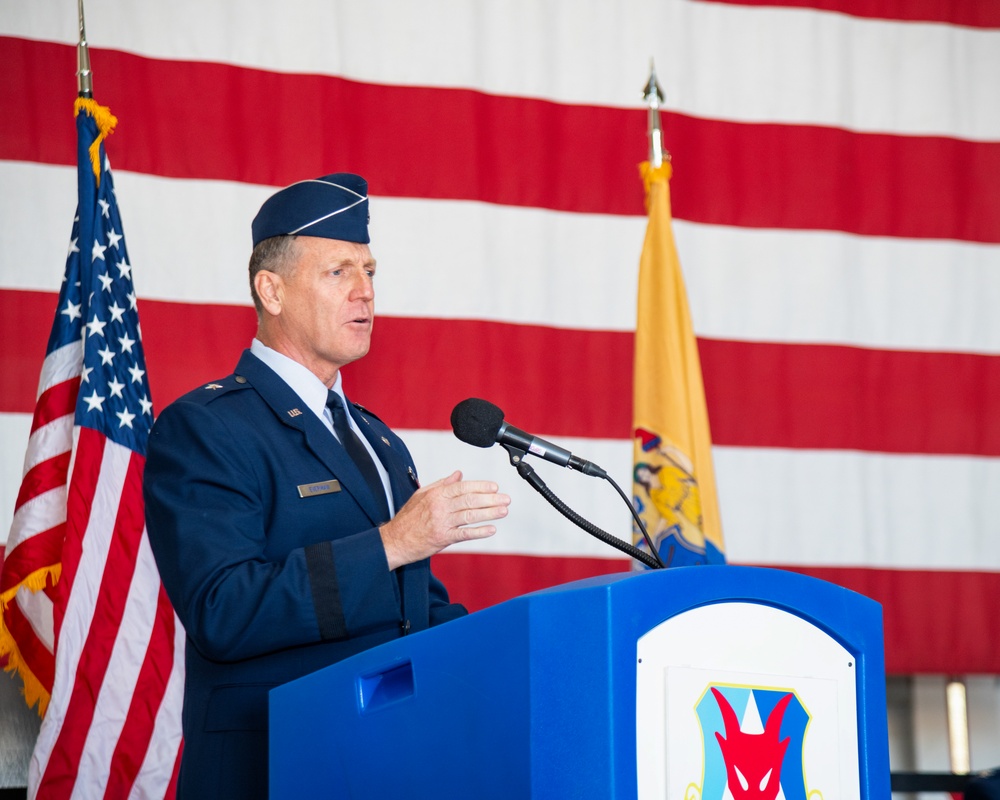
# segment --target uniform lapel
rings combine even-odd
[[[309,449],[331,472],[340,483],[342,491],[348,492],[365,512],[375,526],[387,521],[379,519],[379,505],[373,497],[366,481],[353,461],[329,430],[278,375],[249,351],[245,351],[238,364],[236,372],[237,380],[242,377],[254,388],[271,409],[278,421],[287,427],[299,431]]]
[[[358,427],[369,442],[389,476],[394,508],[398,510],[401,505],[407,501],[417,487],[416,474],[411,464],[405,459],[404,455],[393,447],[389,437],[382,433],[368,415],[348,401],[348,408]],[[379,428],[384,427],[384,423],[378,423]]]

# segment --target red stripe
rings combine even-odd
[[[27,577],[41,568],[59,564],[61,556],[66,527],[64,521],[47,530],[40,532],[21,542],[17,546],[7,550],[0,587],[3,592],[23,582]]]
[[[728,446],[840,449],[901,453],[1000,455],[1000,356],[877,350],[843,346],[745,342],[700,339],[699,346],[714,443]],[[383,317],[377,321],[371,354],[345,370],[352,398],[371,408],[392,427],[449,431],[453,405],[468,397],[482,397],[499,405],[517,426],[549,435],[625,439],[631,434],[632,333],[570,330],[491,322]],[[153,399],[158,409],[193,387],[228,374],[256,331],[256,318],[251,308],[141,301],[144,344]],[[0,351],[0,411],[25,411],[16,404],[32,402],[17,390],[25,379]],[[47,306],[46,294],[0,290],[0,316],[11,306]],[[462,369],[436,370],[433,383],[427,381],[427,364],[464,364]],[[177,358],[176,330],[186,330],[184,359]]]
[[[71,453],[67,451],[37,464],[30,469],[23,478],[15,504],[15,513],[25,502],[46,492],[65,485],[68,473]]]
[[[175,759],[173,770],[170,781],[165,794],[164,800],[175,800],[178,776],[183,753],[184,743],[182,740]]]
[[[375,196],[463,199],[591,213],[644,215],[643,196],[635,165],[646,156],[646,111],[565,104],[462,90],[365,84],[328,76],[281,74],[211,63],[156,60],[109,50],[91,50],[94,69],[106,77],[101,98],[123,122],[107,147],[116,168],[169,177],[218,179],[276,186],[330,171],[332,165],[366,175]],[[736,123],[666,113],[664,125],[675,162],[672,196],[675,217],[698,222],[749,227],[838,230],[862,234],[1000,242],[1000,193],[969,189],[1000,185],[1000,143],[973,142],[944,137],[861,134],[820,126]],[[71,46],[0,37],[10,80],[0,83],[0,104],[18,124],[0,127],[0,159],[74,165],[73,127],[68,121],[76,54]],[[287,136],[287,120],[310,108],[310,123],[296,127],[295,147],[274,147]],[[420,153],[403,168],[385,154],[399,151],[398,131],[405,131],[407,152]],[[198,125],[178,124],[174,109],[198,107]],[[269,112],[261,114],[260,100],[267,97]],[[219,87],[225,87],[226,102],[218,102]],[[857,175],[866,176],[860,192]]]
[[[54,656],[37,636],[29,621],[24,616],[16,602],[10,602],[3,613],[4,622],[18,648],[20,656],[30,672],[48,693],[52,691],[54,672]]]
[[[788,569],[825,580],[871,597],[882,604],[887,672],[894,674],[928,673],[941,674],[1000,674],[1000,617],[994,610],[1000,607],[1000,573],[870,569],[858,567],[788,567]],[[433,571],[446,583],[452,599],[474,611],[535,590],[594,575],[623,572],[631,567],[628,561],[577,558],[445,553],[433,557]]]
[[[105,797],[109,799],[127,797],[139,772],[153,736],[155,722],[173,666],[174,656],[174,613],[162,585],[159,591],[156,613],[148,647],[137,679],[131,704],[112,759]]]
[[[701,0],[735,5],[756,6],[782,6],[838,12],[854,16],[901,21],[914,21],[939,22],[957,25],[984,28],[1000,28],[1000,5],[992,0]]]
[[[857,567],[796,567],[788,569],[835,583],[876,600],[883,605],[886,660],[886,671],[891,674],[925,673],[962,674],[1000,674],[1000,650],[995,646],[1000,639],[1000,616],[995,612],[1000,606],[1000,573],[873,569]]]
[[[79,764],[114,645],[122,620],[144,526],[141,482],[143,459],[133,453],[126,472],[115,519],[95,520],[92,524],[112,524],[111,541],[101,576],[100,586],[86,636],[79,651],[79,661],[65,715],[38,788],[38,795],[48,797],[69,797],[75,784]],[[100,510],[115,500],[104,495],[113,488],[98,480],[95,486],[88,486],[88,495],[74,485],[69,502],[71,516],[74,502],[85,502],[89,514],[92,504]],[[78,448],[77,465],[86,449],[103,452],[104,447],[97,440],[105,437],[82,427]],[[73,484],[79,479],[77,467],[74,471]],[[57,647],[66,646],[60,636]],[[79,535],[85,535],[85,528],[79,528]],[[85,612],[80,621],[87,620]]]
[[[574,558],[570,557],[541,557],[522,555],[490,555],[447,552],[432,557],[432,572],[445,583],[452,601],[464,604],[470,612],[479,610],[527,593],[594,576],[627,571],[632,567],[629,559]]]
[[[63,548],[61,577],[57,587],[59,598],[55,608],[56,628],[56,640],[58,641],[59,629],[66,602],[72,590],[82,553],[83,544],[92,504],[100,476],[102,459],[107,440],[102,435],[91,429],[83,427],[79,431],[74,467],[68,489],[67,502],[67,524],[65,541]]]
[[[61,417],[74,413],[81,380],[79,376],[56,384],[43,392],[38,399],[33,417],[31,431],[32,433],[47,424]]]
[[[852,347],[756,343],[700,339],[699,345],[714,442],[728,445],[859,450],[900,453],[1000,455],[1000,357],[969,354],[874,350]]]

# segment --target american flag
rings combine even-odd
[[[12,650],[11,665],[21,670],[30,702],[37,698],[44,715],[28,778],[31,797],[162,797],[170,790],[180,745],[180,701],[183,682],[183,633],[160,583],[145,532],[142,478],[146,447],[153,416],[132,276],[109,163],[101,142],[116,122],[108,110],[90,100],[78,100],[78,205],[25,460],[25,476],[17,501],[0,585],[5,601],[3,634]],[[48,574],[43,594],[30,591]]]
[[[647,155],[645,86],[651,57],[664,92],[663,137],[671,155],[674,229],[701,355],[727,561],[801,570],[859,590],[884,604],[887,666],[892,673],[1000,673],[1000,445],[1000,97],[1000,3],[933,0],[776,0],[767,3],[660,0],[510,2],[287,0],[278,15],[266,0],[132,4],[87,0],[88,35],[104,98],[127,122],[111,142],[120,190],[128,194],[129,244],[142,270],[144,345],[158,407],[197,385],[229,374],[256,330],[245,277],[250,220],[274,187],[339,170],[358,171],[370,182],[373,249],[379,265],[373,352],[345,372],[346,391],[402,433],[426,483],[460,466],[467,475],[495,478],[515,501],[497,536],[437,556],[435,566],[456,599],[476,608],[582,575],[630,569],[627,559],[567,523],[520,481],[498,448],[477,451],[455,440],[448,422],[453,405],[470,396],[491,400],[516,424],[603,466],[622,487],[631,484],[632,360],[638,266],[646,220],[637,166]],[[0,422],[6,442],[27,441],[38,369],[57,284],[46,264],[60,263],[74,146],[59,120],[72,85],[77,30],[63,3],[0,1],[0,60],[13,78],[0,84],[0,326]],[[615,493],[554,465],[535,467],[562,500],[603,529],[630,538],[631,516]],[[7,467],[0,506],[12,514],[19,466]]]

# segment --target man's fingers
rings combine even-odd
[[[489,505],[487,506],[475,507],[460,509],[454,512],[451,516],[453,527],[457,527],[475,524],[486,521],[500,519],[507,515],[508,509],[506,505]]]
[[[454,541],[466,541],[487,538],[494,535],[497,531],[496,527],[492,525],[484,525],[486,526],[464,527],[458,529],[459,537]]]
[[[443,490],[444,497],[453,498],[468,494],[495,494],[499,491],[499,487],[495,482],[489,481],[459,481],[451,483]]]

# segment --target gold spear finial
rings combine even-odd
[[[653,59],[651,59],[650,76],[644,89],[644,95],[648,108],[649,161],[652,168],[657,168],[662,165],[665,153],[663,146],[660,112],[660,105],[664,99],[664,95],[657,81]],[[665,156],[669,161],[669,152]]]
[[[79,31],[78,54],[78,68],[77,72],[78,82],[78,96],[84,98],[93,98],[93,86],[88,45],[86,39],[84,19],[84,11],[83,0],[78,0]]]

